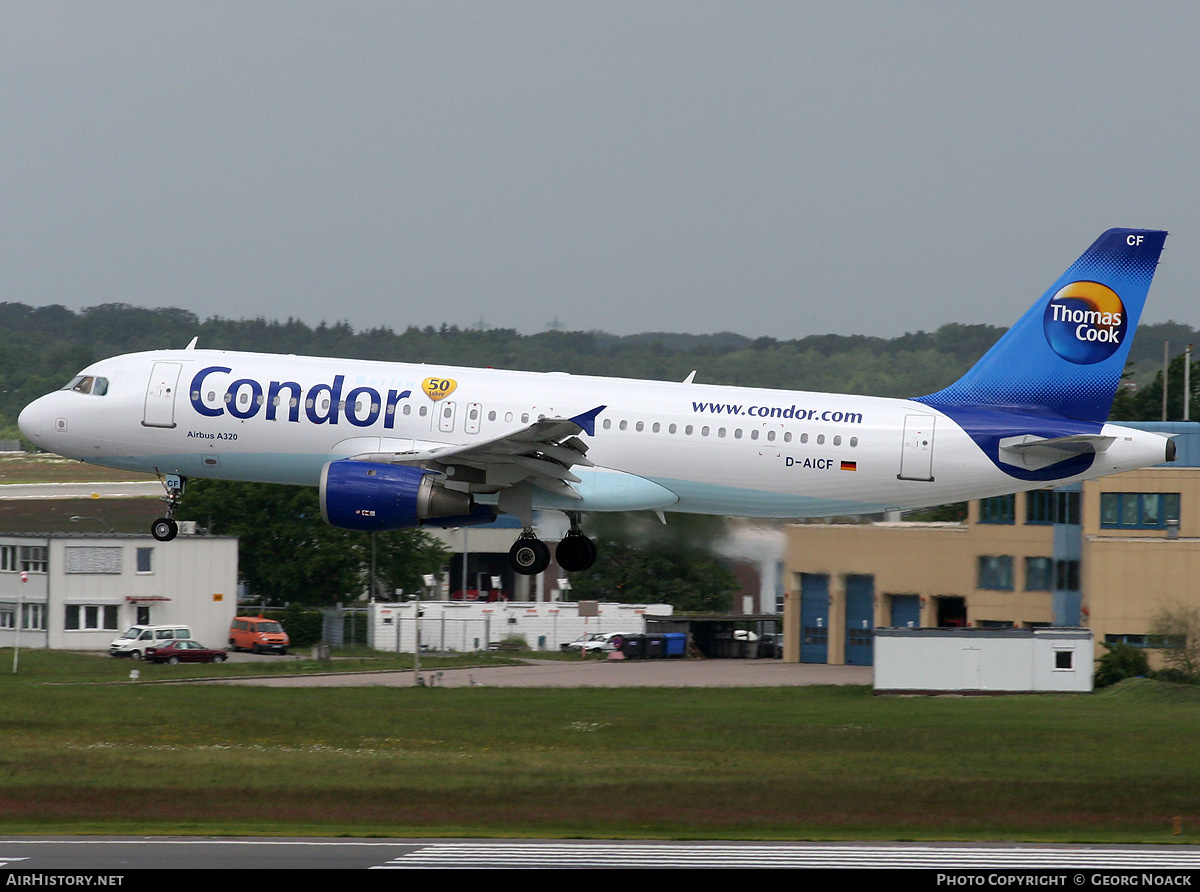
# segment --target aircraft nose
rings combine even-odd
[[[18,418],[18,426],[22,434],[31,441],[40,446],[45,446],[48,438],[55,430],[55,421],[52,408],[47,397],[41,397],[28,405],[22,410]]]

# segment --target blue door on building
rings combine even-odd
[[[847,665],[873,665],[873,621],[874,599],[874,577],[870,575],[847,575],[846,583],[845,661]]]
[[[801,574],[801,636],[800,659],[802,663],[828,663],[828,624],[829,576],[822,574]]]
[[[920,624],[920,595],[891,595],[891,605],[890,625],[894,628],[918,628]]]

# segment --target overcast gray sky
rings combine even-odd
[[[895,335],[952,321],[1009,325],[1102,230],[1116,225],[1171,230],[1144,319],[1200,324],[1195,285],[1200,267],[1200,3],[746,2],[158,2],[7,2],[0,9],[0,300],[79,307],[109,302],[182,307],[206,316],[347,320],[356,328],[478,322],[536,333],[556,318],[566,329],[720,331],[790,338],[825,332]]]

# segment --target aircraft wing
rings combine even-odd
[[[411,452],[370,453],[353,456],[355,460],[419,466],[446,474],[446,486],[476,493],[495,492],[524,481],[556,494],[576,500],[582,498],[572,485],[581,481],[570,469],[574,466],[592,467],[593,463],[586,457],[588,446],[577,436],[582,433],[594,435],[596,416],[607,407],[600,406],[572,418],[543,418],[525,427],[488,440],[462,445],[449,445]]]

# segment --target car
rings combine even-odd
[[[186,639],[164,642],[160,645],[147,648],[144,657],[147,662],[177,664],[183,662],[206,663],[204,662],[221,663],[228,658],[225,650],[207,648],[194,640]]]
[[[182,624],[173,625],[134,625],[109,644],[109,655],[116,657],[126,656],[139,661],[149,648],[159,646],[176,639],[190,639],[192,634],[190,628]]]
[[[271,651],[286,654],[291,640],[279,622],[265,618],[261,616],[239,616],[234,618],[231,624],[228,642],[233,651],[249,650],[256,654]]]
[[[560,645],[560,650],[565,652],[580,651],[587,653],[607,652],[620,649],[624,638],[633,633],[623,632],[612,632],[608,633],[593,633]]]

